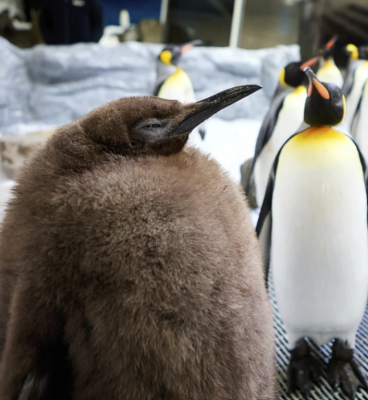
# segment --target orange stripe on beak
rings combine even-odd
[[[303,63],[300,67],[301,70],[303,70],[307,67],[311,67],[313,66],[318,62],[319,58],[320,57],[316,57],[312,58]]]
[[[337,36],[335,36],[327,42],[325,46],[325,49],[329,49],[334,45],[337,40]]]
[[[318,80],[314,78],[313,80],[313,84],[321,96],[323,98],[327,100],[328,99],[330,99],[330,95],[328,91],[325,86],[322,85]]]
[[[190,43],[182,47],[181,52],[182,56],[184,54],[192,48],[194,47],[194,44]]]

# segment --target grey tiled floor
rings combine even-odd
[[[273,288],[272,279],[270,279],[269,286],[269,291],[274,313],[274,326],[276,338],[278,370],[279,390],[279,399],[285,400],[287,399],[298,400],[303,398],[298,391],[291,395],[287,393],[286,374],[289,358],[288,344],[284,327],[280,318],[278,311]],[[326,380],[326,364],[330,356],[330,346],[326,345],[319,348],[312,344],[312,349],[314,354],[320,363],[321,371],[320,383],[315,385],[309,400],[332,399],[341,400],[345,400],[348,398],[339,392],[333,392]],[[364,318],[359,329],[357,337],[355,354],[356,358],[363,367],[368,377],[368,307],[367,307]],[[355,400],[368,400],[368,393],[360,388]]]

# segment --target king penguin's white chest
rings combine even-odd
[[[195,101],[195,97],[193,87],[191,82],[188,76],[181,68],[177,68],[176,72],[171,75],[166,79],[161,88],[158,94],[158,98],[159,97],[171,100],[175,100],[179,101],[183,103],[190,103]]]
[[[358,67],[355,73],[354,78],[353,87],[352,85],[351,91],[346,97],[346,112],[345,119],[343,123],[347,128],[350,133],[351,131],[353,121],[359,102],[362,92],[364,85],[368,78],[368,62],[364,62],[363,64]]]
[[[317,71],[317,77],[321,82],[332,83],[336,85],[340,88],[342,88],[344,80],[342,75],[340,71],[332,59],[328,59],[324,61],[324,65]]]
[[[366,160],[368,160],[368,111],[367,113],[368,107],[368,81],[366,81],[362,91],[360,109],[355,118],[353,128],[353,135],[361,150]]]
[[[299,336],[312,336],[318,342],[323,343],[335,337],[353,338],[364,313],[368,291],[368,246],[367,223],[367,200],[362,167],[355,144],[346,136],[328,127],[316,127],[307,130],[297,135],[286,144],[281,152],[276,174],[272,210],[272,242],[271,263],[277,300],[281,315],[292,341]]]
[[[277,120],[270,138],[257,159],[254,172],[255,176],[257,204],[261,206],[264,197],[271,168],[275,158],[278,152],[287,139],[299,129],[303,121],[304,108],[307,95],[306,89],[304,86],[300,86],[285,97],[282,107],[278,115]]]

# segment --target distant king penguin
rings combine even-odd
[[[346,97],[346,114],[344,124],[343,124],[352,135],[356,140],[359,135],[359,128],[357,131],[357,124],[360,118],[360,110],[364,109],[361,102],[363,89],[364,85],[368,78],[368,46],[363,46],[357,47],[350,43],[345,49],[350,53],[350,59],[349,66],[347,71],[343,88],[343,92]]]
[[[265,193],[269,175],[273,162],[279,150],[286,140],[299,129],[303,121],[304,106],[307,95],[306,88],[304,84],[305,76],[303,69],[308,66],[313,66],[318,61],[317,57],[304,62],[293,62],[289,64],[281,70],[279,78],[280,85],[274,96],[269,110],[262,125],[257,139],[252,169],[248,178],[248,182],[245,193],[249,193],[253,184],[255,185],[256,200],[259,207],[261,206]]]
[[[157,61],[157,74],[154,95],[166,99],[179,101],[185,103],[190,103],[195,101],[195,95],[192,83],[186,72],[178,66],[178,63],[182,55],[183,55],[195,46],[198,46],[202,44],[202,40],[196,40],[180,45],[169,45],[164,48],[159,55]],[[199,129],[200,136],[204,139],[205,131],[203,123]]]
[[[367,218],[366,166],[358,148],[350,136],[337,131],[330,127],[340,123],[344,116],[345,104],[341,89],[335,85],[320,82],[311,69],[307,67],[306,72],[309,79],[308,97],[306,101],[304,119],[310,127],[292,136],[281,149],[274,163],[257,227],[257,231],[266,264],[270,257],[274,286],[279,310],[287,331],[291,353],[288,375],[289,391],[300,389],[306,397],[311,389],[312,383],[318,375],[318,365],[311,355],[306,337],[321,345],[333,340],[332,356],[328,364],[328,380],[333,388],[340,387],[352,400],[359,386],[367,387],[366,379],[354,356],[355,337],[366,307],[368,290],[368,243]]]
[[[334,36],[330,41],[329,40],[322,51],[321,49],[322,60],[322,64],[318,70],[317,74],[317,78],[321,81],[328,83],[332,83],[336,85],[340,88],[342,88],[344,81],[343,77],[339,69],[335,64],[333,56],[334,46],[338,36]]]

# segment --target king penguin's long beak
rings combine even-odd
[[[331,49],[335,44],[338,38],[338,35],[335,35],[326,43],[324,48],[327,50]]]
[[[183,46],[182,44],[181,52],[182,56],[184,54],[195,46],[199,46],[203,44],[202,40],[201,40],[197,39],[199,40],[194,40],[190,42],[186,43]]]
[[[304,70],[309,80],[308,95],[310,97],[312,93],[313,88],[315,88],[318,92],[321,97],[325,99],[329,99],[330,97],[329,91],[326,88],[318,79],[311,68],[307,66]]]
[[[188,113],[174,130],[172,131],[171,135],[178,135],[189,132],[204,121],[219,111],[261,89],[263,87],[256,85],[247,85],[245,86],[238,86],[221,92],[208,98],[187,106],[188,108]]]
[[[305,68],[314,66],[319,60],[320,58],[320,56],[316,56],[306,61],[300,66],[300,70],[304,71],[305,69]]]

